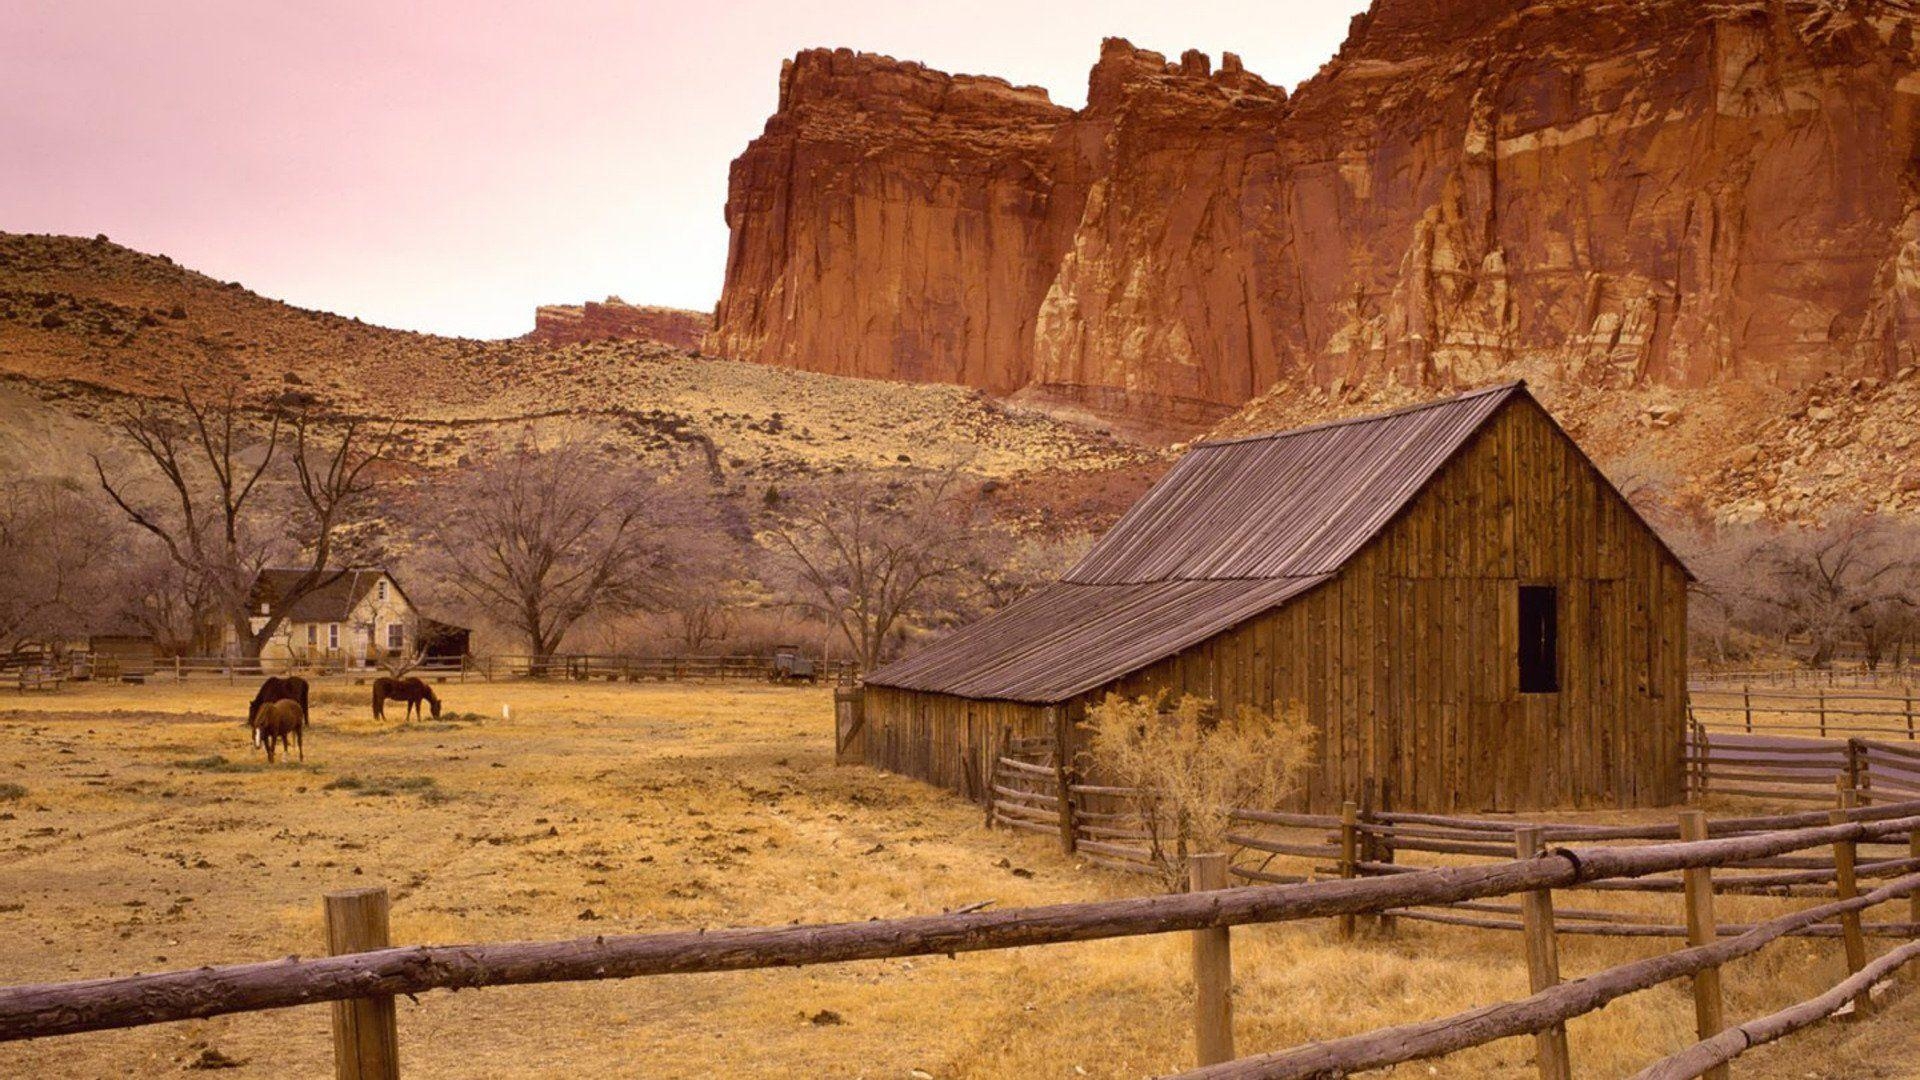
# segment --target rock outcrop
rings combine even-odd
[[[1258,79],[1228,53],[1217,68],[1196,51],[1173,61],[1113,39],[1103,45],[1083,110],[1060,108],[1041,91],[843,50],[803,52],[783,69],[779,110],[733,167],[726,215],[732,231],[727,278],[707,347],[724,355],[842,374],[965,383],[1002,393],[1031,387],[1102,406],[1199,420],[1223,413],[1283,380],[1448,387],[1511,372],[1590,385],[1700,386],[1740,379],[1803,387],[1825,376],[1886,377],[1914,362],[1920,306],[1920,91],[1912,12],[1888,0],[1378,0],[1325,68],[1291,95]]]
[[[710,327],[710,317],[702,312],[629,304],[614,295],[601,302],[587,302],[582,305],[543,305],[536,310],[536,326],[526,337],[530,340],[550,344],[571,344],[599,341],[649,341],[681,349],[697,348]]]

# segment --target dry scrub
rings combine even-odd
[[[909,780],[830,764],[831,695],[810,689],[447,684],[448,717],[414,724],[373,723],[360,688],[327,688],[317,698],[306,766],[263,766],[240,723],[250,687],[97,687],[29,697],[0,692],[0,777],[26,791],[0,805],[0,981],[76,979],[319,951],[321,892],[380,881],[395,890],[394,931],[400,942],[455,942],[895,916],[991,900],[1005,906],[1119,895],[1144,883],[1073,865],[1046,839],[985,832],[976,808]],[[399,1005],[404,1065],[408,1077],[761,1075],[903,1077],[1139,1077],[1188,1063],[1186,942],[1178,936],[808,969],[435,994]],[[1337,946],[1323,923],[1236,931],[1239,1045],[1249,1052],[1446,1012],[1524,991],[1513,936],[1405,925],[1399,939]],[[0,1076],[155,1076],[223,1057],[243,1063],[230,1076],[317,1076],[328,1072],[327,1011],[318,1007],[0,1046]],[[1742,1076],[1901,1076],[1914,1047],[1912,1001],[1897,1000],[1888,1019],[1866,1028],[1833,1027],[1762,1053]],[[1682,986],[1632,996],[1571,1028],[1581,1075],[1616,1076],[1687,1040],[1691,1004]],[[1791,942],[1729,972],[1730,1014],[1743,1018],[1805,994],[1839,974],[1835,942]],[[1530,1041],[1512,1040],[1417,1069],[1416,1076],[1530,1077]],[[1568,940],[1563,968],[1574,976],[1673,944]]]

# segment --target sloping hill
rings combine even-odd
[[[1793,389],[1761,383],[1726,383],[1690,390],[1648,387],[1602,389],[1522,366],[1534,390],[1602,468],[1630,491],[1654,484],[1678,507],[1740,520],[1809,521],[1836,507],[1859,507],[1908,514],[1920,513],[1920,369],[1903,368],[1892,378],[1827,376]],[[1287,380],[1216,425],[1210,436],[1225,437],[1274,430],[1407,404],[1432,396],[1432,391],[1394,383],[1323,387]]]
[[[983,479],[997,479],[1036,516],[1059,505],[1056,487],[1096,493],[1067,501],[1094,521],[1115,513],[1138,483],[1126,481],[1113,498],[1100,497],[1107,471],[1154,470],[1160,452],[1131,445],[1093,425],[1010,404],[961,387],[901,385],[714,359],[648,342],[617,341],[554,345],[528,340],[480,341],[398,331],[288,305],[101,239],[0,234],[0,471],[76,475],[87,469],[87,453],[113,442],[104,427],[120,399],[238,386],[251,401],[315,402],[334,411],[401,421],[404,456],[427,468],[454,465],[519,436],[528,426],[601,443],[667,468],[702,468],[742,496],[837,469],[963,466]]]

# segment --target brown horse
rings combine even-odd
[[[292,675],[281,677],[269,677],[264,680],[249,706],[248,719],[251,724],[262,706],[276,701],[293,701],[298,703],[304,722],[309,706],[309,686],[305,679]]]
[[[382,677],[374,681],[372,689],[372,706],[375,719],[385,719],[384,710],[385,702],[390,699],[407,702],[406,719],[414,719],[423,701],[429,704],[432,717],[438,718],[441,713],[441,701],[422,679],[411,677],[397,679]]]
[[[276,742],[282,749],[288,748],[290,742],[298,748],[299,761],[304,761],[304,743],[303,730],[306,725],[306,711],[298,702],[290,699],[285,699],[266,703],[259,708],[250,719],[255,745],[264,749],[270,764],[274,762]]]

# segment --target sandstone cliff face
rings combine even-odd
[[[1283,378],[1446,387],[1513,372],[1592,385],[1705,385],[1739,379],[1803,386],[1825,373],[1887,376],[1912,363],[1920,306],[1920,98],[1912,15],[1885,0],[1760,0],[1709,5],[1695,0],[1378,0],[1332,62],[1290,97],[1225,57],[1217,71],[1197,52],[1173,62],[1116,40],[1105,43],[1083,111],[1058,108],[1042,92],[843,51],[802,53],[784,70],[780,110],[732,169],[729,273],[708,347],[727,355],[843,374],[960,382],[1003,392],[1032,386],[1112,407],[1203,417],[1237,406]]]
[[[697,348],[710,327],[710,317],[702,312],[628,304],[617,297],[609,297],[603,302],[587,302],[582,305],[543,305],[536,310],[536,326],[525,338],[534,341],[555,345],[605,341],[649,341],[682,349]]]

